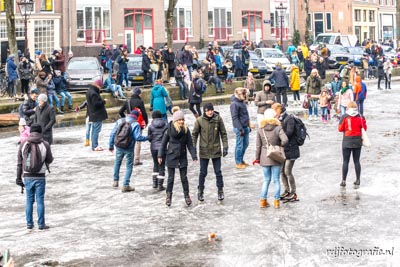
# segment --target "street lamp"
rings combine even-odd
[[[24,38],[25,36],[24,43],[24,47],[25,45],[24,51],[24,55],[26,55],[27,51],[27,44],[28,46],[27,39],[27,22],[32,11],[33,11],[34,5],[34,0],[20,0],[17,4],[19,8],[22,18],[23,16],[24,24]]]
[[[280,15],[279,17],[280,19],[280,43],[282,52],[284,51],[283,46],[283,25],[285,14],[285,10],[286,12],[287,7],[283,6],[283,5],[282,1],[279,6],[275,8],[275,9],[279,11]]]

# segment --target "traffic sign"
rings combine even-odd
[[[264,20],[264,22],[263,20],[264,24],[270,24],[271,22],[271,20]]]

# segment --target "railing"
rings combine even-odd
[[[174,41],[183,42],[188,42],[188,28],[174,28],[173,31],[173,39]]]
[[[97,45],[99,45],[103,43],[105,39],[105,30],[85,30],[85,40],[86,46]]]
[[[214,40],[217,41],[229,41],[230,36],[232,33],[232,29],[230,28],[214,28],[213,30],[214,36]]]
[[[274,36],[279,39],[281,35],[281,28],[279,27],[271,27],[271,35]],[[287,40],[288,38],[289,32],[289,28],[284,28],[282,29],[283,33],[283,39]]]

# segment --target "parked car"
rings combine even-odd
[[[87,90],[90,84],[92,84],[95,80],[99,79],[103,80],[103,72],[104,72],[103,68],[96,57],[74,57],[69,60],[66,69],[66,78],[68,82],[68,90]]]
[[[128,68],[128,81],[129,81],[131,85],[143,85],[145,79],[144,74],[142,70],[142,56],[140,55],[133,54],[128,56],[129,61],[127,62]]]
[[[256,77],[264,78],[266,74],[272,72],[272,68],[268,73],[268,70],[266,63],[263,62],[257,55],[254,51],[249,51],[250,57],[251,62],[253,66],[252,68],[249,68],[249,72],[250,72]],[[227,49],[224,53],[224,58],[229,59],[233,62],[234,62],[236,57],[238,54],[239,49]]]
[[[353,56],[349,53],[347,49],[341,45],[326,45],[330,52],[330,57],[329,55],[328,62],[329,68],[333,69],[338,68],[342,65],[350,64],[353,63]]]
[[[276,63],[280,62],[287,73],[289,74],[291,70],[291,64],[289,60],[284,54],[283,52],[274,48],[256,48],[254,51],[257,56],[266,64],[267,68],[267,73],[271,73],[275,68],[276,67]]]
[[[382,46],[383,53],[385,57],[390,59],[390,61],[392,61],[397,57],[397,53],[395,49],[394,49],[390,46],[382,45],[381,48]]]
[[[361,59],[364,53],[365,53],[363,47],[358,46],[356,47],[346,47],[346,48],[350,54],[351,54],[353,58],[352,60],[354,64],[354,65],[359,66],[361,65]]]

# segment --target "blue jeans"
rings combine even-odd
[[[314,114],[316,116],[318,116],[318,99],[310,99],[309,102],[310,102],[310,106],[308,111],[308,115],[310,116]]]
[[[122,85],[123,81],[124,80],[125,80],[126,86],[127,87],[129,86],[128,77],[128,73],[118,73],[119,77],[119,84]]]
[[[60,107],[60,103],[58,97],[54,94],[50,93],[49,95],[48,93],[48,98],[49,104],[52,108],[53,106],[53,98],[56,104],[57,109],[58,108]]]
[[[100,131],[101,133],[102,125],[102,121],[97,121],[99,122],[92,122],[91,137],[92,146],[92,150],[95,150],[96,147],[98,147],[98,138]]]
[[[61,106],[64,107],[65,101],[66,96],[68,99],[68,107],[71,107],[72,109],[72,98],[71,94],[67,91],[63,91],[58,94],[61,96]]]
[[[340,105],[340,110],[341,116],[345,115],[347,107]]]
[[[264,181],[263,183],[261,195],[261,199],[267,199],[268,189],[271,181],[271,177],[273,179],[274,187],[274,196],[275,200],[279,200],[280,198],[280,171],[281,167],[280,165],[276,165],[274,166],[263,166]]]
[[[328,112],[328,111],[327,107],[321,107],[321,116],[325,118],[326,120]]]
[[[86,131],[86,132],[85,136],[87,140],[89,140],[91,135],[91,130],[92,124],[93,123],[89,122],[89,117],[87,116],[85,121]]]
[[[44,197],[45,193],[46,181],[44,178],[40,179],[34,178],[29,178],[25,177],[24,181],[26,193],[26,221],[28,226],[33,226],[34,224],[32,215],[33,211],[33,205],[36,200],[37,206],[38,224],[39,228],[45,226],[45,214]]]
[[[131,176],[133,167],[133,150],[131,151],[124,150],[116,148],[116,159],[114,165],[114,181],[119,181],[119,174],[122,161],[126,154],[126,171],[123,186],[129,186]]]
[[[362,116],[363,114],[363,109],[364,103],[364,99],[360,100],[356,100],[357,105],[358,105],[359,112]]]
[[[118,92],[118,95],[121,97],[125,97],[123,93],[121,85],[113,84],[111,84],[109,88],[110,88],[111,91],[113,96],[115,96],[115,92]]]
[[[187,91],[185,83],[183,80],[176,80],[177,83],[180,89],[180,95],[181,99],[183,99],[187,97],[186,91]]]
[[[226,81],[227,80],[232,80],[234,77],[234,73],[227,73]]]
[[[249,144],[249,134],[250,130],[249,127],[244,127],[243,130],[244,131],[244,135],[240,137],[240,133],[238,129],[236,128],[234,128],[234,132],[236,136],[235,156],[235,160],[236,164],[239,164],[244,162],[243,160],[245,152]]]

